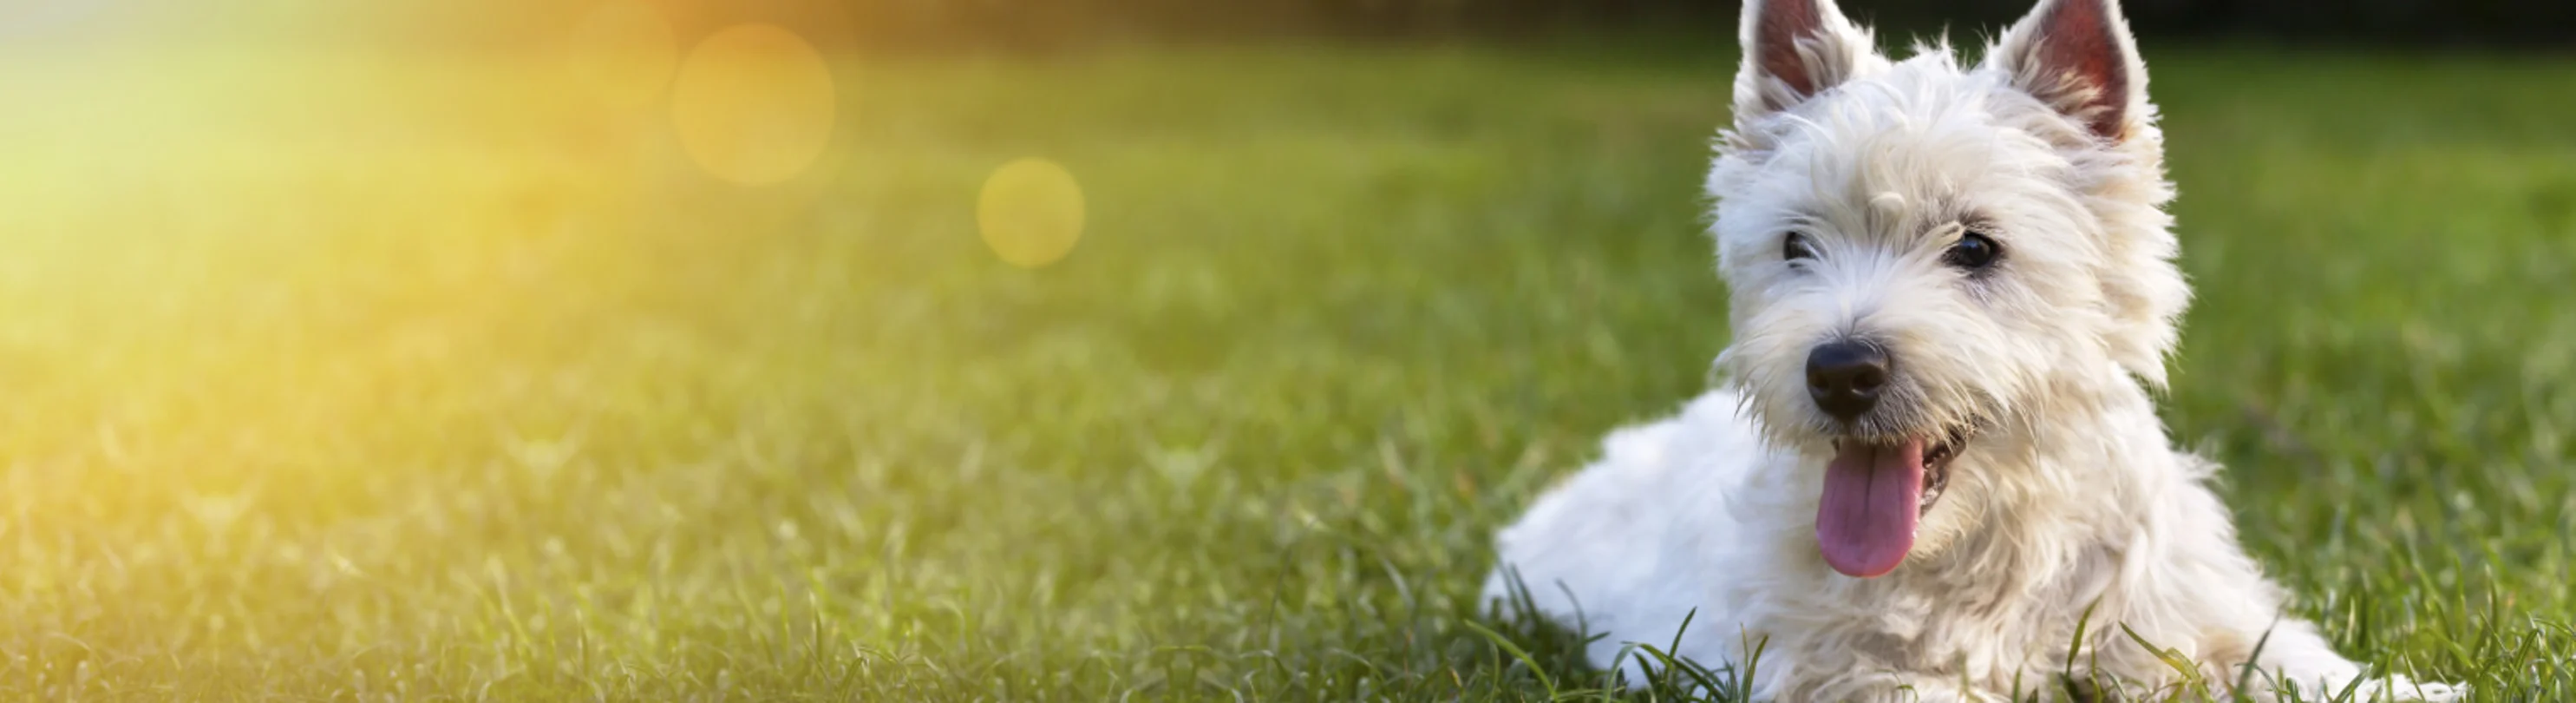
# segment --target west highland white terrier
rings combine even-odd
[[[2333,651],[2311,624],[2284,617],[2281,592],[2237,545],[2229,512],[2207,486],[2217,466],[2173,447],[2153,406],[2190,292],[2175,265],[2161,141],[2142,63],[2115,0],[2044,0],[1966,68],[1942,45],[1891,61],[1828,0],[1752,0],[1743,9],[1734,114],[1707,179],[1720,272],[1731,287],[1733,342],[1716,362],[1727,382],[1668,420],[1613,432],[1599,461],[1545,495],[1498,539],[1499,563],[1485,597],[1603,637],[1587,645],[1590,662],[1642,680],[1648,667],[1630,644],[1648,644],[1717,671],[1733,665],[1756,700],[1813,701],[2244,695],[2270,699],[2294,688],[2312,700],[2358,690],[2358,699],[2453,700],[2466,688],[2375,676]]]

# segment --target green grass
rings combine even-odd
[[[12,66],[0,183],[0,693],[57,700],[606,698],[628,700],[1518,699],[1600,686],[1560,636],[1478,619],[1475,596],[1493,530],[1618,424],[1658,416],[1699,390],[1727,333],[1696,191],[1732,61],[1720,51],[1283,48],[1155,51],[1054,60],[845,61],[841,128],[820,170],[777,188],[739,189],[697,174],[650,113],[591,111],[505,61],[257,57]],[[2199,287],[2166,409],[2177,438],[2224,461],[2245,542],[2349,655],[2433,679],[2474,681],[2484,701],[2576,699],[2576,480],[2576,104],[2576,61],[2295,54],[2149,47],[2170,138],[2185,266]],[[1028,155],[1061,162],[1085,189],[1089,226],[1070,258],[1034,272],[1003,265],[976,236],[976,188],[991,168]],[[1477,627],[1531,648],[1528,666]]]

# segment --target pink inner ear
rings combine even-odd
[[[2090,98],[2080,105],[2067,106],[2072,113],[2083,114],[2091,131],[2099,137],[2120,139],[2129,98],[2128,67],[2117,37],[2121,29],[2115,25],[2104,0],[2062,0],[2053,4],[2040,20],[2036,60],[2050,75],[2067,76],[2094,90]]]
[[[1764,73],[1783,82],[1799,97],[1812,97],[1817,91],[1817,80],[1800,54],[1797,42],[1802,39],[1819,36],[1823,28],[1822,15],[1814,0],[1756,0],[1762,3],[1754,37],[1758,54],[1755,58]],[[1789,106],[1775,105],[1771,109],[1784,109]]]

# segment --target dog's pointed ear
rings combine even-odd
[[[1739,121],[1788,109],[1848,79],[1867,56],[1875,55],[1870,35],[1844,18],[1832,0],[1745,0],[1738,35],[1743,58],[1734,86],[1735,115]]]
[[[2132,121],[2146,117],[2146,72],[2116,0],[2040,0],[2036,8],[2009,30],[1987,53],[1986,63],[2005,72],[2014,85],[2084,125],[2093,136],[2116,143],[2127,138]]]

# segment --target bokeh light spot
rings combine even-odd
[[[978,202],[977,219],[983,239],[1000,258],[1015,266],[1037,269],[1065,257],[1079,241],[1084,222],[1085,206],[1083,195],[1073,176],[1058,164],[1042,159],[1029,158],[1011,162],[994,171],[984,183]]]
[[[618,108],[635,109],[649,107],[669,82],[678,60],[678,42],[669,21],[656,8],[640,2],[622,1],[601,4],[588,11],[574,27],[566,43],[570,68],[579,83]]]
[[[730,27],[697,44],[680,68],[671,85],[674,127],[684,150],[703,168],[719,178],[745,185],[766,185],[791,179],[816,161],[829,141],[835,117],[835,90],[830,70],[820,54],[796,34],[774,26],[753,24]]]

